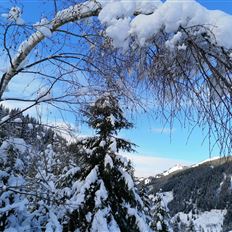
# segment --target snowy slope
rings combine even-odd
[[[172,221],[175,225],[175,223],[183,228],[185,227],[190,229],[191,224],[193,228],[197,231],[214,232],[221,232],[223,229],[223,223],[226,212],[226,210],[216,210],[214,209],[209,211],[201,212],[198,214],[193,215],[192,212],[186,214],[182,212],[181,212],[177,214],[172,218]],[[175,222],[180,221],[177,223]]]
[[[174,172],[185,169],[186,167],[187,166],[183,166],[179,164],[178,164],[173,167],[162,173],[163,176],[166,176]]]

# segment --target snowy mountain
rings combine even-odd
[[[163,176],[166,176],[170,174],[184,169],[188,167],[178,164],[173,167],[162,173]]]
[[[154,177],[145,178],[140,183],[140,187],[146,187],[150,195],[163,194],[163,201],[167,203],[173,226],[173,230],[178,232],[185,231],[213,231],[218,232],[223,231],[227,232],[232,230],[232,157],[218,158],[210,159],[189,167],[176,166],[161,174]],[[173,198],[169,198],[168,202],[165,196],[169,196],[172,194]]]

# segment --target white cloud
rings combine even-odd
[[[151,131],[155,133],[169,134],[175,132],[176,129],[175,128],[163,127],[161,128],[152,128],[152,130]]]
[[[153,176],[157,174],[161,173],[178,164],[188,166],[194,164],[192,163],[187,161],[174,159],[165,158],[153,156],[140,155],[134,154],[124,154],[127,158],[131,160],[134,166],[135,170],[135,176],[138,177],[144,177]]]

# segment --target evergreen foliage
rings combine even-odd
[[[170,217],[168,213],[168,210],[162,199],[158,192],[155,197],[152,200],[154,206],[152,210],[153,221],[152,222],[152,228],[157,232],[169,232],[173,230],[171,230],[170,221]]]
[[[96,100],[94,104],[87,106],[84,112],[87,119],[87,123],[96,130],[96,136],[84,139],[82,142],[86,149],[86,155],[82,162],[85,163],[79,184],[78,190],[74,191],[70,201],[76,204],[76,209],[69,215],[70,219],[68,229],[72,231],[76,229],[83,231],[151,231],[148,225],[148,218],[145,213],[143,201],[140,198],[138,190],[134,184],[133,171],[131,164],[124,158],[116,153],[121,150],[128,151],[132,151],[133,144],[116,136],[120,129],[129,128],[133,125],[124,118],[122,111],[119,107],[117,99],[110,95],[106,94]]]

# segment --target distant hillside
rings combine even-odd
[[[226,157],[224,158],[220,158],[198,164],[191,167],[185,167],[177,169],[174,168],[174,172],[165,173],[152,177],[146,178],[141,181],[140,185],[148,187],[149,194],[154,194],[160,191],[163,192],[173,192],[173,200],[168,203],[168,207],[173,220],[179,220],[179,225],[182,225],[183,231],[192,231],[185,228],[184,223],[184,215],[188,218],[194,214],[203,215],[203,212],[212,212],[207,216],[209,221],[214,217],[220,218],[215,213],[221,212],[222,219],[219,220],[223,225],[223,229],[210,229],[207,231],[227,231],[232,230],[232,157]],[[201,223],[199,218],[195,215],[195,221]],[[181,231],[180,226],[177,230]]]

